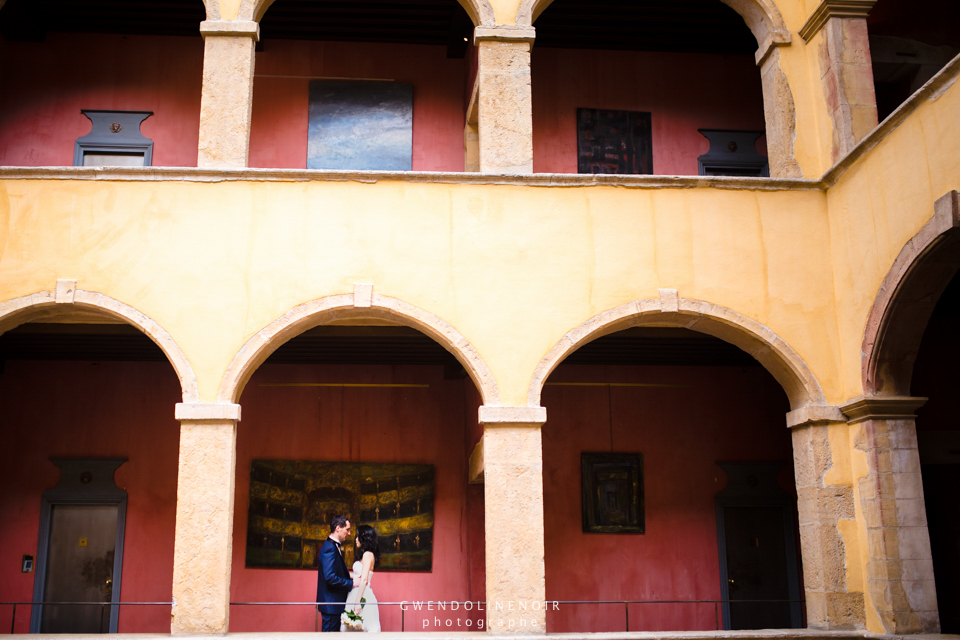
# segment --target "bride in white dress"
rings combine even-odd
[[[362,627],[363,632],[380,632],[379,608],[371,584],[374,568],[380,556],[377,533],[375,529],[368,525],[359,525],[357,529],[355,557],[362,559],[353,563],[353,571],[354,577],[360,576],[360,583],[348,593],[346,611],[353,611],[363,618]],[[346,631],[345,625],[341,624],[341,631]]]

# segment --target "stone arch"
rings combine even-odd
[[[861,350],[861,373],[865,396],[909,396],[914,364],[926,326],[941,294],[960,268],[960,193],[953,191],[936,201],[932,218],[903,247],[884,279],[867,318]]]
[[[795,143],[797,123],[795,102],[786,76],[781,69],[779,47],[791,44],[791,35],[774,0],[721,0],[741,16],[757,40],[758,46],[755,58],[757,64],[761,69],[761,79],[770,176],[781,178],[802,178],[802,171],[795,157]],[[531,25],[554,0],[521,0],[516,21],[518,25]]]
[[[337,295],[320,298],[297,306],[269,324],[247,341],[236,355],[224,375],[218,395],[218,402],[236,403],[254,371],[281,345],[295,336],[311,328],[337,320],[362,319],[382,319],[397,322],[413,327],[432,338],[458,359],[477,387],[485,405],[499,406],[500,402],[498,385],[488,367],[467,339],[441,318],[398,299],[371,293],[370,285],[358,285],[354,294]]]
[[[219,0],[202,0],[205,7],[206,15],[206,20],[220,20]]]
[[[542,388],[550,374],[569,355],[583,345],[602,336],[635,326],[654,325],[667,325],[686,328],[717,337],[742,349],[758,360],[779,382],[787,394],[792,410],[810,406],[824,406],[826,402],[820,385],[805,363],[788,344],[767,327],[732,310],[699,300],[680,298],[675,290],[661,290],[660,298],[637,300],[596,315],[565,335],[540,361],[529,384],[527,401],[529,406],[539,406]]]
[[[763,46],[764,42],[773,34],[779,33],[789,39],[789,34],[778,8],[772,0],[720,0],[741,15],[757,40],[759,46]],[[542,12],[551,4],[554,0],[522,0],[517,15],[516,21],[518,25],[532,25]]]
[[[134,308],[101,293],[77,289],[75,281],[59,280],[55,291],[44,291],[0,303],[0,334],[24,323],[57,315],[59,311],[66,312],[77,309],[89,311],[130,324],[141,331],[159,346],[174,369],[180,381],[184,403],[199,403],[198,383],[191,365],[180,348],[169,334],[153,320]]]
[[[458,0],[476,26],[491,26],[495,24],[494,13],[489,0]],[[241,4],[238,19],[260,21],[267,10],[276,0],[241,0]]]

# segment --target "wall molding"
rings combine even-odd
[[[877,0],[822,0],[821,4],[817,7],[798,32],[804,42],[809,42],[823,27],[830,18],[838,18],[866,19]]]

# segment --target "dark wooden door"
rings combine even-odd
[[[110,602],[112,597],[114,558],[117,534],[118,507],[114,505],[54,505],[52,513],[49,540],[49,551],[43,597],[45,602]],[[99,605],[47,604],[42,607],[41,633],[105,633],[110,631],[111,607]]]
[[[726,552],[728,592],[730,600],[790,600],[790,574],[788,570],[783,507],[775,506],[744,507],[728,506],[723,508],[723,515]],[[793,627],[790,603],[741,603],[731,602],[729,606],[729,629],[779,629]]]

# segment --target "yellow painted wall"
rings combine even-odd
[[[216,183],[65,180],[6,180],[1,182],[0,301],[52,288],[57,278],[78,278],[78,288],[105,293],[147,314],[173,335],[196,371],[203,400],[213,400],[227,365],[248,338],[290,308],[318,297],[351,292],[354,282],[372,282],[377,293],[395,297],[439,315],[469,339],[496,376],[503,405],[526,405],[527,386],[538,362],[563,335],[597,313],[636,299],[658,297],[658,288],[678,288],[680,295],[729,307],[770,327],[804,357],[825,387],[837,387],[836,326],[829,261],[808,259],[829,232],[825,195],[820,190],[778,191],[601,187],[562,188],[402,182],[234,182]]]

